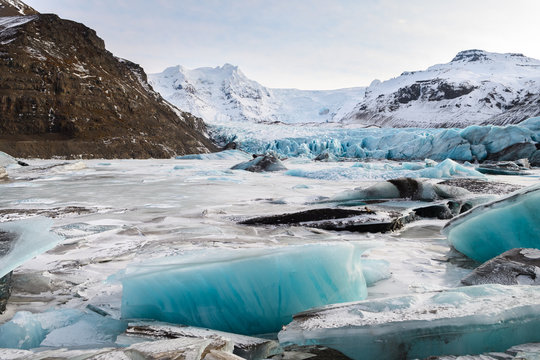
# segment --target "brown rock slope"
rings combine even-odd
[[[62,19],[52,14],[39,14],[17,0],[0,0],[0,150],[17,157],[35,157],[48,158],[54,156],[72,158],[76,157],[125,158],[169,157],[179,154],[208,152],[216,149],[205,135],[205,126],[202,120],[179,110],[164,100],[147,82],[146,75],[141,67],[129,61],[117,58],[105,49],[104,41],[96,35],[95,31],[79,23]]]

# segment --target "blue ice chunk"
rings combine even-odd
[[[433,167],[426,168],[419,171],[418,174],[420,177],[429,178],[439,178],[466,177],[484,177],[486,176],[477,171],[473,168],[462,165],[450,159],[447,159]]]
[[[251,155],[243,151],[239,150],[225,150],[223,151],[214,153],[202,154],[194,154],[179,156],[176,157],[176,159],[185,160],[245,160],[253,158]]]
[[[74,309],[63,309],[34,314],[26,311],[18,312],[10,321],[0,326],[0,348],[32,349],[42,346],[57,347],[74,347],[98,345],[103,346],[113,346],[118,335],[124,332],[127,327],[125,322],[96,314]]]
[[[283,347],[291,344],[304,345],[312,345],[317,344],[330,347],[340,351],[352,359],[375,359],[382,360],[427,358],[431,356],[456,355],[473,355],[488,352],[503,351],[514,345],[540,341],[540,287],[526,286],[482,285],[452,289],[440,292],[416,294],[378,299],[313,309],[299,315],[279,333],[278,338]]]
[[[2,277],[23,263],[38,255],[51,249],[63,239],[60,236],[51,232],[51,227],[53,223],[51,219],[40,217],[17,221],[2,223],[0,225],[0,231],[12,233],[16,234],[16,239],[12,243],[9,250],[5,255],[0,257],[0,277]]]
[[[477,261],[484,262],[513,248],[535,248],[540,249],[540,184],[521,190],[496,201],[478,206],[450,221],[442,230],[447,237],[449,242],[460,252]]]
[[[1,167],[5,167],[9,165],[17,165],[18,163],[17,159],[14,158],[10,155],[4,152],[0,151],[0,165]]]
[[[482,143],[490,131],[491,127],[485,126],[472,125],[460,131],[460,136],[468,141],[472,145],[478,145]]]
[[[389,269],[390,263],[385,260],[376,259],[362,258],[361,260],[363,272],[367,286],[369,287],[382,280],[390,278],[391,276],[390,267]]]
[[[294,313],[316,306],[364,299],[367,294],[366,285],[359,257],[363,250],[360,245],[352,243],[330,243],[255,249],[211,249],[130,266],[120,278],[123,285],[122,306],[122,318],[144,318],[209,328],[241,334],[255,334],[275,332],[291,320]]]
[[[513,125],[504,127],[492,126],[483,143],[489,153],[496,153],[504,149],[513,144],[528,142],[533,142],[533,132],[529,129]]]

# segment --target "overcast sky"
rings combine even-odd
[[[22,0],[42,13],[55,13],[64,18],[81,22],[94,29],[105,41],[107,48],[116,55],[141,64],[147,73],[161,72],[167,67],[179,64],[192,68],[207,66],[213,67],[227,63],[237,65],[249,77],[266,86],[307,89],[330,89],[368,85],[374,79],[384,80],[397,76],[403,71],[422,70],[433,64],[449,62],[458,51],[473,48],[496,52],[517,52],[540,59],[539,0],[270,0]]]

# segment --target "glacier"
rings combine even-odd
[[[540,183],[513,193],[503,198],[474,208],[470,211],[455,218],[445,225],[442,231],[447,237],[449,242],[460,252],[477,261],[484,262],[513,248],[535,248],[540,249]]]
[[[252,124],[248,127],[241,123],[212,124],[209,129],[212,137],[224,145],[233,142],[237,144],[239,149],[249,153],[262,154],[272,151],[281,157],[307,157],[312,159],[322,154],[327,153],[337,158],[405,160],[423,160],[427,158],[440,161],[447,159],[463,161],[472,161],[497,160],[504,157],[504,160],[518,160],[506,158],[513,146],[524,144],[523,150],[514,154],[520,157],[532,157],[535,151],[535,145],[540,137],[540,117],[535,117],[517,125],[499,126],[488,125],[484,126],[473,125],[463,129],[375,128],[353,128],[317,127],[270,124]]]
[[[353,359],[413,359],[439,355],[464,355],[478,354],[489,351],[503,351],[512,346],[528,342],[540,342],[540,288],[532,286],[479,285],[439,291],[384,298],[344,304],[339,304],[311,310],[295,315],[294,321],[284,327],[278,336],[282,346],[293,344],[303,345],[318,344],[339,350]]]
[[[0,223],[0,231],[16,234],[15,240],[10,244],[9,249],[3,256],[0,256],[0,278],[4,276],[28,260],[52,248],[60,242],[63,238],[55,233],[51,232],[53,221],[50,219],[41,217],[34,218],[4,223]]]
[[[41,347],[65,347],[114,346],[117,336],[123,333],[128,326],[125,322],[93,313],[75,309],[57,309],[35,314],[25,311],[17,312],[11,320],[0,326],[0,348],[30,349]]]
[[[359,300],[368,296],[360,259],[363,249],[359,244],[342,242],[330,244],[314,244],[284,247],[243,249],[209,249],[179,256],[168,257],[144,263],[131,265],[119,278],[123,285],[121,312],[124,319],[144,318],[195,326],[248,335],[277,332],[285,324],[291,321],[293,314],[315,306]]]

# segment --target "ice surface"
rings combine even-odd
[[[0,348],[8,348],[27,349],[36,348],[41,346],[56,347],[101,346],[113,345],[118,335],[125,331],[127,325],[122,321],[103,316],[74,309],[64,309],[62,310],[54,310],[36,314],[25,311],[18,312],[10,321],[0,326]]]
[[[463,161],[484,160],[489,156],[497,153],[514,144],[539,142],[540,134],[538,120],[530,120],[522,126],[514,125],[501,127],[497,126],[470,126],[464,129],[424,129],[412,128],[402,129],[386,128],[356,129],[342,128],[272,125],[252,124],[247,129],[244,124],[229,123],[222,125],[213,125],[210,130],[216,138],[222,139],[225,144],[232,141],[237,143],[240,149],[250,153],[260,154],[269,151],[274,151],[281,157],[307,156],[313,159],[323,153],[327,153],[339,158],[366,158],[400,160],[425,159],[443,160],[448,158]]]
[[[443,229],[443,233],[448,237],[448,241],[460,252],[477,261],[484,262],[512,248],[540,248],[540,183],[518,191],[499,200],[479,206],[449,222]]]
[[[362,250],[359,245],[350,243],[334,243],[268,248],[227,250],[222,248],[196,252],[189,255],[165,258],[160,260],[130,266],[123,277],[122,318],[147,318],[208,328],[242,334],[253,334],[275,332],[291,320],[293,314],[315,306],[363,299],[368,295],[360,261]]]
[[[26,261],[52,248],[63,239],[56,234],[51,232],[52,220],[45,218],[37,217],[29,219],[5,223],[0,223],[0,231],[15,233],[17,238],[11,245],[10,249],[4,256],[0,257],[0,277],[2,277]]]
[[[278,335],[281,345],[294,344],[319,344],[334,348],[354,359],[405,359],[426,358],[433,355],[455,354],[453,355],[476,354],[491,351],[502,351],[514,345],[530,342],[540,341],[540,288],[528,286],[483,285],[453,289],[444,291],[370,300],[341,305],[334,305],[297,314],[294,321],[285,327]]]
[[[238,160],[240,161],[252,159],[251,155],[243,151],[237,150],[226,150],[214,153],[204,154],[194,154],[181,156],[177,156],[176,159],[191,160],[224,160],[222,159]]]

